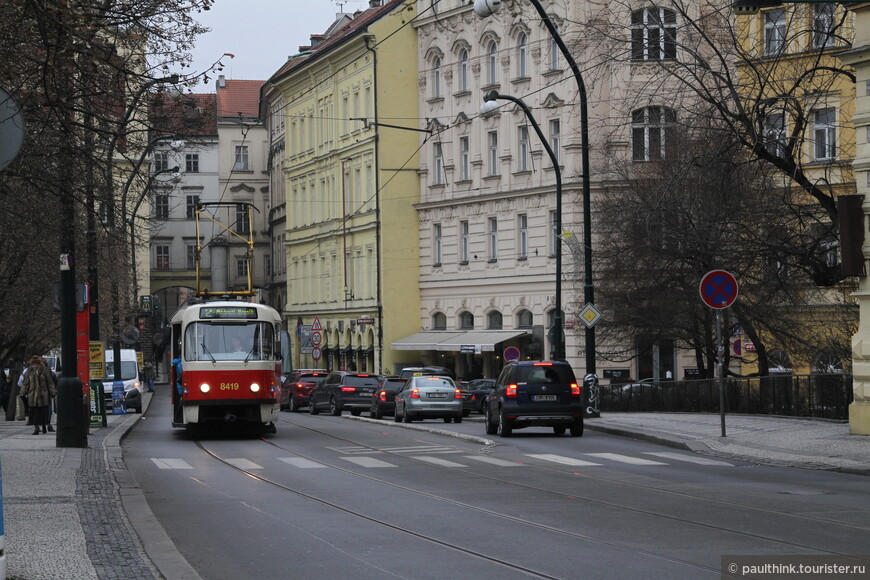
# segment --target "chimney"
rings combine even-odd
[[[381,0],[370,0],[369,3],[369,7],[372,8],[376,8],[380,6],[381,6]]]
[[[219,75],[216,84],[218,89],[222,89],[226,87],[225,79],[225,75]]]

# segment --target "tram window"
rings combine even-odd
[[[194,322],[189,325],[185,334],[185,359],[203,361],[238,360],[274,360],[274,329],[271,324],[264,322],[230,323],[216,323]]]

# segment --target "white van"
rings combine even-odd
[[[124,385],[124,395],[123,404],[125,408],[141,413],[142,409],[141,382],[136,351],[132,349],[121,349],[121,374],[120,378]],[[104,388],[104,395],[107,409],[111,408],[113,403],[112,391],[113,387],[115,366],[113,349],[106,349],[105,354],[105,377],[101,378]]]

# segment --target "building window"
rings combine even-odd
[[[836,155],[836,112],[834,108],[827,108],[814,111],[814,130],[815,144],[814,151],[815,159],[820,160],[825,160],[834,159]]]
[[[518,253],[520,259],[526,259],[528,256],[528,243],[529,239],[528,228],[528,218],[526,214],[519,214],[517,226],[518,228]]]
[[[442,228],[441,224],[433,224],[433,266],[439,267],[442,262]]]
[[[549,66],[550,71],[556,71],[561,70],[561,52],[557,41],[558,27],[554,22],[553,24],[556,29],[556,34],[551,35],[550,43]]]
[[[244,145],[239,146],[235,146],[235,157],[233,171],[246,171],[250,169],[249,164],[248,146]]]
[[[525,309],[517,312],[517,328],[532,328],[533,324],[533,315],[531,311]]]
[[[488,231],[489,245],[488,243],[489,255],[489,261],[496,261],[498,258],[498,223],[497,218],[493,217],[488,220],[489,227]]]
[[[488,153],[488,176],[494,176],[499,175],[498,168],[498,135],[497,131],[491,131],[487,133]]]
[[[786,19],[786,13],[785,9],[777,9],[764,12],[764,56],[776,56],[782,54],[785,49]]]
[[[186,219],[194,219],[196,215],[196,210],[200,200],[200,195],[186,195]]]
[[[190,270],[194,270],[196,267],[196,245],[192,244],[188,244],[186,247],[186,269]]]
[[[154,154],[152,167],[155,174],[156,173],[162,171],[167,171],[169,167],[168,151],[155,151]]]
[[[529,171],[530,167],[530,150],[528,126],[520,126],[518,129],[518,151],[519,155],[518,164],[518,171],[522,172]]]
[[[441,60],[439,57],[435,57],[432,62],[432,94],[433,98],[438,98],[442,96],[441,91]]]
[[[835,4],[831,3],[813,4],[813,44],[814,48],[824,48],[834,46],[836,41],[834,33],[834,26]]]
[[[273,272],[272,263],[272,256],[268,254],[263,255],[264,265],[264,274],[267,279],[271,278]]]
[[[549,120],[550,146],[555,156],[557,161],[561,161],[561,155],[560,151],[561,147],[560,143],[561,137],[561,124],[559,119]]]
[[[632,127],[633,137],[633,161],[650,161],[664,158],[666,149],[672,141],[669,137],[673,130],[673,126],[676,120],[676,115],[673,109],[662,107],[653,106],[633,111]]]
[[[497,43],[492,39],[488,44],[487,49],[487,56],[488,68],[487,72],[488,76],[487,79],[489,85],[495,85],[498,81],[498,74],[497,67],[498,63],[497,52]]]
[[[250,233],[248,213],[246,204],[236,204],[236,233],[241,234],[246,234]]]
[[[676,12],[664,8],[650,7],[633,12],[631,17],[632,53],[632,60],[663,60],[676,58]]]
[[[557,215],[556,211],[550,211],[550,222],[551,234],[549,237],[550,242],[549,245],[549,256],[553,257],[556,253],[556,247],[560,242],[560,228],[557,219]]]
[[[764,137],[766,150],[775,156],[782,157],[785,155],[785,139],[784,116],[782,113],[768,115],[764,120],[765,128],[765,133]]]
[[[501,330],[503,327],[503,317],[501,312],[497,311],[493,311],[487,314],[487,329],[492,330]]]
[[[236,259],[236,275],[242,277],[247,276],[248,270],[248,263],[247,258],[242,257]]]
[[[442,185],[444,182],[444,166],[442,144],[440,143],[434,143],[433,150],[433,183],[436,185]]]
[[[459,54],[458,83],[460,92],[466,92],[469,90],[468,77],[468,50],[462,49]]]
[[[199,153],[187,153],[185,156],[185,169],[187,173],[199,173]]]
[[[154,268],[158,270],[168,270],[170,267],[170,246],[167,244],[154,245]]]
[[[460,221],[459,257],[461,263],[466,264],[469,262],[469,221]]]
[[[155,197],[155,215],[156,219],[164,220],[169,219],[169,195],[161,194],[157,194]]]
[[[470,180],[470,162],[469,141],[469,137],[459,137],[460,153],[459,159],[460,169],[460,181],[466,181]]]
[[[527,36],[525,33],[521,33],[518,38],[517,45],[517,76],[520,78],[526,78],[529,76],[528,67],[528,47]]]
[[[441,312],[436,312],[432,317],[432,330],[446,330],[446,315]]]
[[[460,330],[474,330],[474,315],[468,311],[463,311],[459,316]]]

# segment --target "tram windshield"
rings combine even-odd
[[[227,323],[193,322],[185,329],[184,360],[193,361],[232,361],[275,360],[276,356],[274,345],[274,330],[271,324],[267,322]]]

